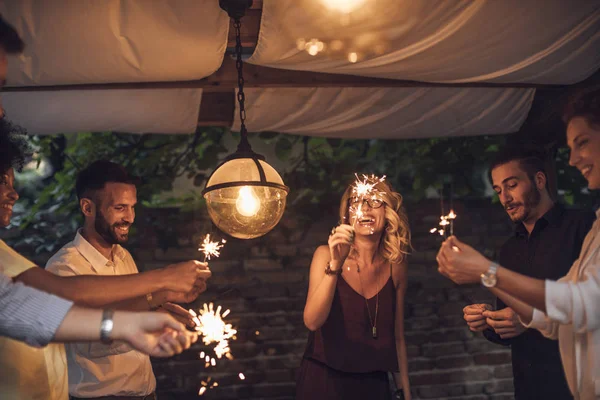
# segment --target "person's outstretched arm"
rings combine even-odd
[[[76,307],[71,302],[50,294],[26,286],[21,283],[13,283],[6,275],[0,274],[0,335],[25,342],[35,347],[44,346],[50,342],[99,340],[102,311]],[[126,341],[138,350],[153,356],[162,357],[169,356],[184,350],[197,340],[197,336],[186,331],[184,326],[168,315],[159,313],[133,313],[116,311],[113,318],[114,326],[111,338]]]
[[[116,311],[113,317],[113,329],[110,338],[116,340],[124,340],[137,350],[155,357],[167,357],[180,353],[191,346],[197,339],[197,334],[187,331],[184,326],[169,315],[164,313],[148,312],[140,313],[136,312]],[[58,328],[53,339],[54,342],[87,341],[95,341],[100,340],[100,328],[103,311],[82,308],[74,306],[69,311]]]
[[[191,291],[196,286],[205,286],[205,280],[211,275],[206,263],[193,260],[168,266],[168,267],[137,274],[114,276],[105,276],[83,275],[61,277],[37,267],[30,268],[14,278],[27,285],[72,301],[81,306],[94,307],[101,307],[117,302],[147,295],[149,293],[167,290],[186,293]]]

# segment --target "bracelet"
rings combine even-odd
[[[160,305],[156,306],[152,304],[153,300],[153,296],[151,292],[146,295],[146,299],[150,310],[153,311],[158,310],[156,309],[160,308]]]
[[[398,388],[394,393],[394,398],[397,400],[404,400],[405,398],[405,397],[404,393],[403,388]]]
[[[325,274],[328,275],[339,275],[341,274],[343,269],[341,267],[335,270],[331,268],[331,261],[329,261],[325,270]]]

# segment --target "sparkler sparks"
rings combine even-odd
[[[379,183],[384,181],[386,176],[385,175],[380,178],[375,175],[367,175],[363,174],[362,179],[355,173],[356,180],[353,185],[352,194],[357,197],[362,198],[371,196],[374,194],[375,186]]]
[[[223,240],[214,242],[210,240],[210,234],[207,234],[204,239],[199,249],[198,250],[204,253],[205,257],[204,261],[208,260],[212,257],[216,258],[220,256],[220,250],[226,242],[225,238]]]
[[[356,179],[352,186],[352,197],[360,199],[357,206],[352,206],[351,204],[349,211],[354,214],[354,220],[352,224],[353,228],[356,224],[356,222],[361,220],[365,214],[362,209],[363,201],[366,199],[378,199],[382,194],[374,187],[379,183],[383,182],[387,176],[378,177],[375,175],[367,175],[363,174],[361,179],[355,172]],[[370,228],[370,233],[374,234],[374,229]]]
[[[440,216],[440,222],[437,224],[442,228],[435,227],[429,230],[433,234],[437,233],[442,236],[446,235],[446,228],[449,224],[450,236],[454,235],[453,234],[453,229],[454,221],[457,217],[457,215],[452,209],[449,214]]]
[[[216,367],[217,359],[221,359],[223,356],[230,360],[234,359],[229,346],[229,340],[235,340],[236,336],[237,330],[223,320],[231,311],[228,309],[221,313],[223,307],[219,306],[214,310],[214,303],[203,304],[203,308],[199,309],[198,313],[191,309],[189,311],[196,325],[195,330],[201,335],[204,345],[216,344],[213,349],[216,359],[207,354],[202,350],[199,354],[199,358],[205,361],[205,368]],[[214,381],[211,382],[212,378],[210,376],[205,380],[201,381],[201,386],[197,395],[201,396],[205,394],[207,390],[218,386],[218,382]],[[245,380],[244,374],[240,373],[240,379]]]
[[[206,345],[217,343],[213,350],[219,360],[224,356],[230,356],[229,339],[236,339],[237,330],[233,329],[232,325],[224,322],[223,318],[229,314],[230,310],[226,310],[221,316],[221,306],[218,306],[215,311],[212,301],[210,304],[204,304],[202,309],[200,309],[198,314],[191,310],[190,311],[197,326],[195,329],[202,337],[202,341]],[[205,355],[205,362],[214,366],[217,363],[215,359]]]

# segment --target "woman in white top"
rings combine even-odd
[[[562,361],[569,387],[575,398],[585,400],[600,399],[600,219],[597,219],[584,241],[580,255],[566,276],[557,281],[533,279],[509,270],[495,264],[471,247],[452,237],[443,243],[437,257],[440,273],[460,284],[480,281],[518,313],[522,323],[528,327],[536,328],[548,337],[558,339]],[[567,128],[567,143],[571,151],[569,163],[580,171],[587,181],[589,189],[600,189],[600,89],[582,94],[571,103],[564,117]],[[600,218],[600,210],[596,213]]]

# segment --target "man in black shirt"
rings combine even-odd
[[[517,148],[503,150],[490,168],[493,187],[508,215],[515,224],[515,232],[502,247],[499,254],[499,262],[502,266],[534,278],[556,280],[566,274],[578,256],[584,238],[596,217],[592,211],[569,210],[553,201],[548,190],[547,179],[543,155]],[[497,298],[495,311],[486,313],[487,319],[481,312],[493,309],[489,304],[474,304],[464,308],[464,318],[472,331],[482,331],[486,338],[495,343],[511,346],[515,396],[516,400],[549,399],[572,399],[563,371],[557,342],[545,338],[536,329],[527,329],[522,326],[513,310]]]

